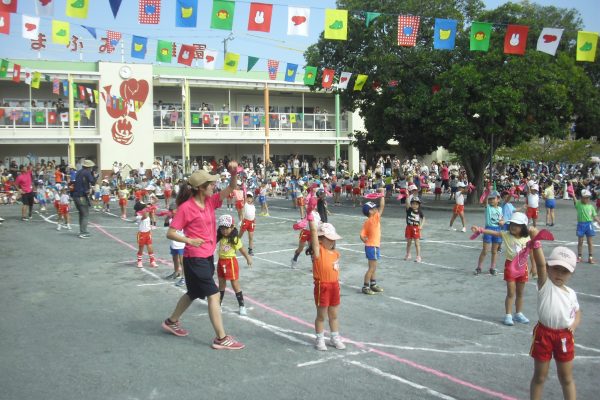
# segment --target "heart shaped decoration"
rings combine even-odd
[[[149,15],[153,15],[155,13],[156,9],[154,5],[150,4],[149,4],[145,6],[145,13]]]
[[[36,29],[37,28],[37,24],[27,23],[24,25],[27,31],[32,31]]]
[[[342,83],[347,81],[349,79],[346,77],[341,77],[340,82]]]
[[[411,36],[413,32],[413,28],[410,26],[405,26],[403,29],[403,34],[406,36]]]
[[[206,55],[206,60],[208,63],[213,62],[215,58],[213,56],[209,55],[207,57]]]

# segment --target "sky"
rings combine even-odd
[[[83,39],[83,49],[81,54],[71,52],[63,46],[51,43],[51,17],[41,17],[41,30],[48,38],[47,47],[39,53],[30,49],[30,41],[21,37],[21,14],[35,16],[34,0],[19,0],[18,14],[12,16],[10,35],[0,35],[0,56],[11,58],[63,60],[77,61],[81,57],[83,61],[122,61],[120,48],[112,54],[98,54],[99,40],[94,39],[80,24],[98,28],[98,38],[105,35],[105,30],[123,32],[125,61],[155,63],[155,49],[157,40],[166,40],[187,44],[199,43],[206,44],[208,49],[220,51],[218,58],[223,59],[223,40],[229,36],[232,40],[227,41],[228,51],[240,54],[240,69],[246,67],[246,56],[253,56],[262,58],[254,69],[266,70],[267,59],[275,59],[284,64],[287,62],[304,65],[303,53],[309,45],[316,42],[323,29],[325,8],[335,8],[335,0],[281,0],[274,2],[271,33],[253,32],[247,30],[250,0],[236,2],[233,32],[210,28],[209,14],[212,8],[212,0],[199,0],[197,28],[175,28],[175,0],[162,0],[161,23],[157,25],[140,25],[137,21],[137,10],[138,0],[124,0],[116,18],[112,14],[107,0],[95,0],[91,2],[88,20],[65,17],[65,0],[55,0],[54,19],[71,22],[71,33]],[[563,8],[574,8],[580,11],[584,24],[584,30],[600,32],[600,0],[536,0],[539,5],[551,5]],[[310,23],[310,37],[287,36],[287,5],[311,8]],[[148,52],[144,61],[129,58],[131,35],[148,36]],[[487,9],[492,9],[507,2],[503,0],[484,0]]]

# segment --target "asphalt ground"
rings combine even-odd
[[[228,291],[223,304],[225,330],[247,345],[242,351],[219,351],[209,348],[214,334],[207,315],[206,303],[197,300],[182,317],[182,325],[191,331],[189,337],[179,338],[161,331],[160,322],[170,314],[183,290],[163,278],[173,270],[164,226],[154,231],[154,247],[159,260],[159,269],[135,268],[137,224],[121,221],[116,214],[91,213],[90,240],[77,239],[78,229],[57,231],[53,209],[26,222],[20,221],[20,206],[0,206],[0,215],[7,220],[0,228],[1,299],[3,316],[0,326],[0,399],[115,399],[119,400],[223,398],[256,399],[354,398],[403,399],[527,399],[534,361],[528,356],[533,325],[537,319],[535,281],[526,286],[524,313],[533,321],[530,325],[503,326],[505,287],[502,276],[472,275],[482,243],[469,240],[469,233],[447,231],[451,204],[445,201],[434,204],[436,210],[426,209],[422,264],[404,260],[404,211],[395,200],[388,203],[382,222],[382,257],[377,279],[386,292],[371,297],[359,293],[367,263],[358,234],[365,217],[345,199],[330,218],[343,238],[336,244],[341,253],[342,301],[339,318],[347,350],[315,351],[313,344],[315,310],[310,260],[303,255],[296,270],[288,266],[299,235],[291,229],[299,214],[287,200],[270,198],[271,217],[257,216],[253,269],[248,269],[241,258],[241,281],[249,316],[238,316],[235,296]],[[580,264],[569,285],[577,291],[583,317],[576,335],[574,374],[580,399],[596,399],[600,362],[599,265]],[[556,227],[551,228],[557,242],[543,244],[547,254],[554,245],[566,245],[575,250],[575,212],[571,202],[558,200]],[[545,398],[562,398],[554,363],[545,386]],[[483,224],[483,214],[467,210],[467,224]],[[71,217],[77,222],[77,211]]]

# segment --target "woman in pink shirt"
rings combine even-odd
[[[32,218],[32,211],[34,202],[33,183],[32,169],[31,166],[27,167],[21,165],[21,171],[15,181],[15,186],[21,196],[22,206],[22,220],[27,221]]]
[[[231,174],[230,185],[218,193],[215,193],[215,183],[218,179],[218,175],[213,175],[202,169],[194,172],[188,180],[188,185],[183,186],[176,199],[177,211],[167,232],[167,239],[185,243],[183,259],[183,264],[187,293],[181,296],[172,315],[161,324],[164,330],[177,336],[187,336],[190,332],[180,327],[179,318],[196,298],[208,299],[208,312],[216,337],[211,344],[214,349],[228,349],[235,350],[244,348],[244,345],[225,333],[221,316],[219,291],[213,277],[215,269],[213,256],[216,248],[216,235],[217,231],[215,211],[236,187],[238,162],[232,161],[227,165]],[[183,229],[185,236],[178,234]]]

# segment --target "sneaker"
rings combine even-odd
[[[583,262],[583,260],[582,256],[578,256],[577,259],[577,263],[579,263]]]
[[[22,219],[21,217],[22,221],[28,221],[31,219],[28,217],[22,217]]]
[[[385,290],[376,284],[372,285],[371,284],[370,288],[373,292],[378,293],[380,293],[384,291]]]
[[[335,347],[336,349],[341,350],[345,349],[346,347],[342,340],[340,336],[333,336],[330,338],[330,342],[331,346]]]
[[[457,229],[452,227],[451,225],[448,229],[450,231],[457,231]]]
[[[422,260],[423,259],[419,256],[417,256],[415,260],[416,263],[420,263]]]
[[[245,345],[237,341],[231,336],[227,335],[222,339],[215,338],[213,341],[212,346],[213,349],[221,350],[224,349],[231,350],[235,350],[244,349]]]
[[[409,254],[407,254],[404,258],[404,260],[410,260],[411,259],[411,255]]]
[[[503,324],[509,326],[513,326],[514,324],[512,316],[513,315],[507,314],[504,319]]]
[[[490,275],[495,276],[497,275],[497,272],[495,268],[490,268],[489,271]]]
[[[61,230],[61,224],[59,223],[58,222],[56,230],[59,231]]]
[[[72,230],[72,228],[70,224],[67,224],[66,228],[69,230]]]
[[[519,322],[517,323],[527,324],[530,322],[528,318],[526,318],[522,312],[521,312],[514,314],[514,321]]]
[[[184,285],[185,285],[185,279],[182,277],[181,277],[178,282],[175,283],[175,286],[180,287]]]
[[[296,268],[298,264],[298,260],[296,260],[293,258],[292,257],[290,266],[293,270],[294,269]]]
[[[595,259],[594,261],[593,257],[589,257],[588,262],[590,264],[595,264]]]
[[[239,315],[243,316],[247,316],[247,310],[245,306],[240,306],[239,309]]]
[[[157,261],[153,261],[150,263],[150,267],[153,268],[158,268],[158,266],[156,262]]]
[[[328,350],[326,345],[325,342],[324,338],[319,338],[321,339],[317,339],[315,343],[315,348],[320,351],[326,351]]]
[[[136,267],[139,268],[143,268],[143,266],[142,261],[137,261]]]
[[[373,295],[376,293],[369,287],[363,287],[362,289],[362,293],[368,295]]]
[[[503,253],[502,252],[502,248],[499,248],[497,252],[499,254]]]
[[[162,328],[167,332],[174,334],[172,335],[183,337],[188,335],[190,331],[184,330],[186,329],[181,328],[179,321],[173,322],[172,323],[169,319],[165,319],[162,324]]]
[[[481,268],[477,267],[474,272],[474,275],[480,275],[482,271]]]
[[[90,234],[86,233],[82,233],[77,236],[82,239],[86,239],[90,238]]]
[[[164,278],[165,279],[167,280],[172,279],[176,279],[180,277],[180,274],[178,272],[174,272]]]
[[[461,232],[464,232],[462,233],[466,232],[466,227],[463,227],[461,230]]]

